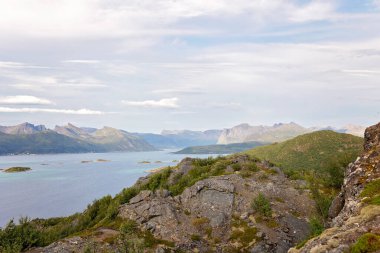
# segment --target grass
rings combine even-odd
[[[23,172],[31,170],[31,168],[29,167],[10,167],[12,168],[5,169],[4,172],[8,173],[12,173]]]

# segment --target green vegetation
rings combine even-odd
[[[284,169],[289,175],[294,177],[301,176],[311,170],[323,172],[333,180],[336,175],[334,169],[341,166],[345,166],[350,162],[354,161],[358,157],[362,151],[363,139],[352,135],[338,133],[331,131],[319,131],[299,136],[293,139],[280,143],[255,148],[246,152],[248,154],[261,159],[269,161]]]
[[[365,197],[364,202],[371,204],[380,205],[380,179],[377,179],[367,184],[360,195],[360,197]]]
[[[353,245],[351,247],[350,252],[353,253],[363,253],[378,252],[376,251],[380,250],[380,236],[371,233],[367,233],[358,238],[357,242]]]
[[[272,213],[272,211],[270,203],[268,199],[261,193],[259,193],[259,195],[257,197],[253,199],[252,204],[252,208],[261,215],[265,216],[266,217],[271,217]]]
[[[242,247],[238,248],[240,249],[243,248],[247,246],[254,240],[259,240],[256,236],[257,230],[258,232],[257,228],[248,226],[248,224],[244,221],[238,218],[234,218],[232,221],[232,231],[230,237],[231,240],[234,241],[241,243]]]
[[[179,151],[175,152],[175,154],[230,154],[245,151],[251,149],[255,147],[262,146],[267,144],[269,143],[257,142],[247,142],[245,143],[237,143],[222,145],[223,144],[218,145],[214,145],[198,146],[188,147]]]
[[[31,168],[29,167],[10,167],[12,168],[5,169],[4,172],[8,173],[12,173],[23,172],[31,170]]]
[[[320,131],[306,134],[284,142],[256,148],[245,152],[253,157],[269,161],[282,168],[285,173],[289,178],[306,180],[317,205],[318,212],[322,221],[326,219],[328,214],[328,209],[332,200],[336,195],[340,188],[343,182],[344,172],[344,168],[358,157],[362,151],[363,139],[352,135],[338,133],[331,131]]]

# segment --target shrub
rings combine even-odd
[[[262,215],[266,217],[270,217],[272,215],[272,211],[270,203],[268,199],[261,193],[259,193],[259,195],[257,197],[253,199],[252,204],[252,208],[257,212]]]
[[[358,239],[355,244],[351,246],[350,252],[353,253],[367,253],[374,252],[378,250],[380,250],[380,236],[371,233],[367,233],[358,238]]]

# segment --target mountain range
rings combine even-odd
[[[219,144],[235,144],[240,143],[238,148],[249,147],[243,143],[270,143],[281,142],[303,134],[320,130],[332,130],[336,132],[345,133],[361,136],[363,135],[364,128],[360,126],[349,125],[339,129],[330,127],[324,128],[315,127],[311,128],[305,128],[293,122],[289,123],[279,123],[272,126],[252,126],[248,124],[242,124],[228,129],[218,130],[218,129],[202,131],[180,130],[163,130],[160,134],[148,133],[132,133],[122,130],[109,127],[104,127],[100,129],[88,127],[78,127],[70,123],[64,126],[57,126],[53,129],[49,129],[43,125],[34,125],[30,123],[24,123],[14,126],[0,126],[0,155],[34,153],[34,154],[49,153],[67,153],[100,152],[143,151],[151,151],[161,149],[176,149],[196,146],[198,147]],[[221,149],[217,146],[211,146],[206,150]],[[236,152],[234,145],[231,152]],[[231,148],[227,145],[223,150]]]
[[[45,126],[40,125],[36,126],[29,123],[25,123],[15,126],[4,126],[0,127],[0,155],[15,154],[30,154],[61,153],[107,152],[126,151],[153,151],[157,149],[141,138],[125,131],[116,129],[109,127],[105,127],[101,129],[79,128],[71,124],[64,126],[56,126],[54,130],[47,129]]]
[[[234,127],[228,129],[224,129],[218,139],[217,144],[222,144],[241,143],[255,141],[259,142],[272,143],[285,141],[306,133],[323,130],[330,130],[341,133],[345,133],[355,135],[361,137],[364,135],[365,127],[352,125],[348,125],[344,127],[340,128],[328,127],[316,127],[306,128],[297,124],[293,122],[288,123],[279,123],[272,126],[266,126],[262,125],[256,126],[252,126],[248,124],[241,124]]]

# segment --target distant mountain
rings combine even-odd
[[[366,127],[358,125],[349,124],[340,128],[332,127],[333,126],[323,127],[314,127],[309,129],[312,131],[330,130],[332,131],[340,133],[344,133],[354,135],[360,137],[364,137],[364,134]]]
[[[247,142],[254,141],[271,143],[284,141],[296,137],[296,136],[310,132],[311,130],[303,127],[293,122],[286,124],[281,123],[271,126],[262,126],[264,125],[256,126],[251,126],[248,124],[242,124],[229,129],[224,129],[219,138],[217,144],[226,144]]]
[[[47,130],[45,126],[43,125],[35,125],[28,123],[23,123],[15,126],[0,126],[0,132],[13,135],[36,134],[35,133],[41,132]]]
[[[88,142],[89,143],[94,144],[108,151],[152,151],[157,149],[142,138],[134,134],[121,130],[109,127],[105,127],[101,129],[87,128],[79,128],[70,123],[65,126],[56,126],[55,131],[60,134],[76,139]]]
[[[175,154],[230,154],[240,152],[251,149],[255,147],[262,146],[267,144],[269,143],[253,142],[248,142],[244,143],[238,143],[228,144],[222,145],[224,144],[212,145],[200,146],[196,146],[185,148],[179,151],[175,152]]]
[[[53,153],[71,153],[94,152],[129,151],[153,151],[157,149],[140,137],[122,130],[106,127],[102,129],[86,128],[80,128],[70,124],[63,126],[56,126],[54,130],[50,130],[41,125],[36,126],[29,123],[25,123],[15,126],[0,127],[0,155],[11,154],[23,154],[28,153],[32,154]]]
[[[362,126],[349,124],[349,125],[344,126],[342,129],[344,133],[351,134],[357,136],[364,137],[364,133],[366,129],[366,127]]]
[[[52,131],[46,130],[48,131],[39,132],[32,134],[24,134],[20,135],[0,133],[0,155],[17,154],[40,154],[63,153],[72,153],[95,152],[106,152],[106,150],[99,146],[65,136]]]
[[[137,135],[145,139],[149,143],[154,146],[161,149],[168,148],[182,148],[192,146],[196,146],[216,144],[219,137],[223,130],[210,130],[202,131],[180,130],[163,130],[161,134],[143,133],[137,133]]]

